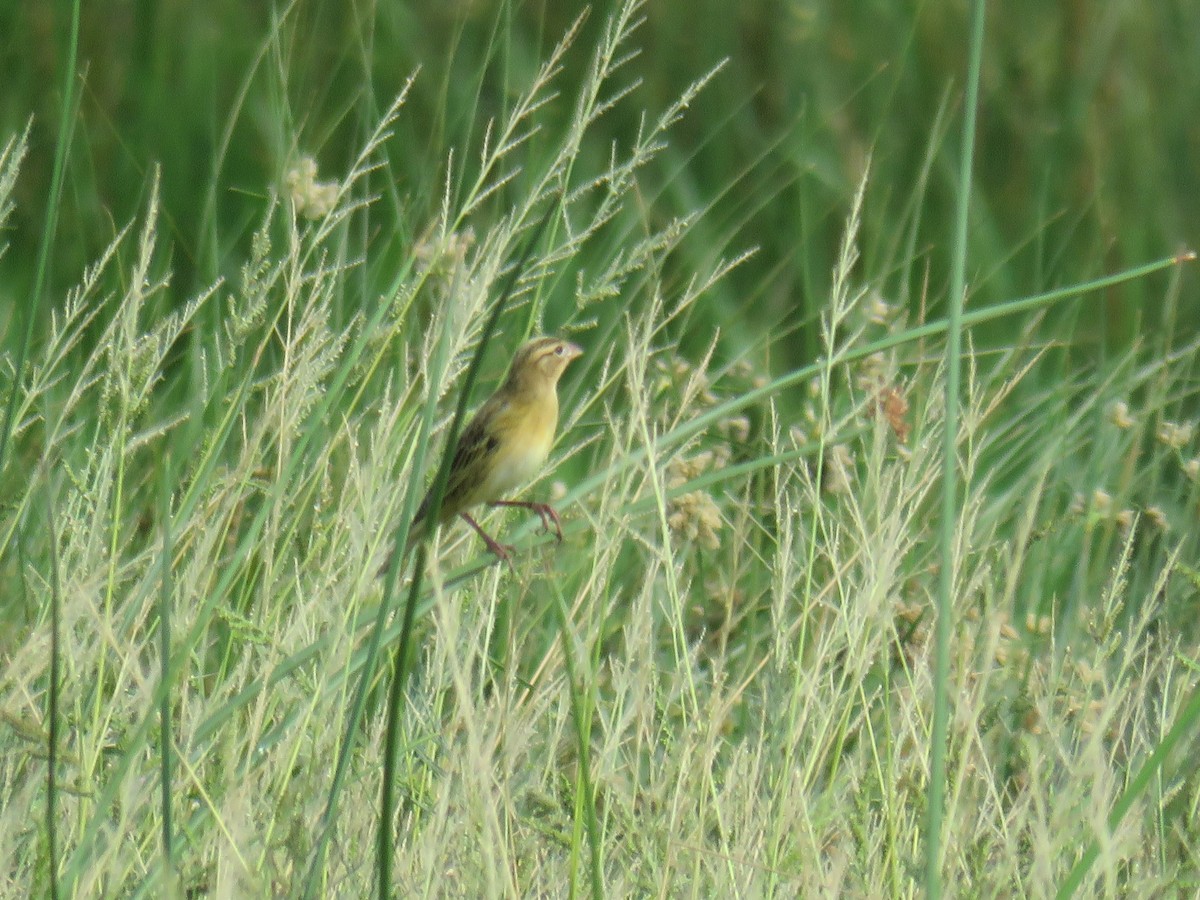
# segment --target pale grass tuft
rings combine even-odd
[[[1132,428],[1137,424],[1135,419],[1131,415],[1128,404],[1123,401],[1118,400],[1113,402],[1108,409],[1108,415],[1109,421],[1118,428],[1122,430],[1128,430]]]
[[[1156,437],[1159,442],[1174,450],[1180,450],[1191,443],[1195,430],[1194,423],[1183,423],[1164,421],[1158,427],[1156,431]]]
[[[28,149],[29,138],[32,127],[32,121],[30,121],[20,136],[8,137],[0,151],[0,230],[5,229],[9,217],[16,207],[12,197],[20,168]],[[7,243],[0,243],[0,259],[2,259],[7,248]]]
[[[721,513],[709,494],[699,491],[695,491],[678,495],[672,499],[668,519],[669,526],[686,541],[697,543],[706,550],[713,551],[720,549],[720,540],[718,533],[722,527]]]
[[[336,206],[340,190],[339,184],[335,181],[317,182],[317,163],[312,157],[303,156],[288,170],[283,180],[297,217],[316,220],[329,215]]]

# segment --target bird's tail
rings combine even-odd
[[[402,560],[408,558],[416,544],[426,535],[427,524],[423,516],[418,515],[411,524],[408,537],[403,552],[398,556]],[[386,576],[397,556],[390,547],[389,553],[377,573],[377,579]]]

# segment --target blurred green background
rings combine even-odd
[[[81,95],[53,261],[53,297],[59,297],[120,228],[144,210],[154,166],[160,166],[173,295],[179,303],[219,276],[236,276],[268,195],[300,152],[315,156],[326,179],[345,173],[379,115],[411,74],[419,73],[374,189],[392,197],[371,212],[364,291],[384,291],[401,257],[436,215],[445,184],[447,151],[457,151],[451,189],[469,174],[488,117],[499,116],[585,6],[569,3],[299,1],[289,5],[237,0],[83,3]],[[674,261],[680,276],[749,247],[760,251],[711,292],[707,321],[691,321],[697,345],[718,325],[737,344],[769,327],[797,329],[774,349],[777,364],[799,364],[817,350],[812,321],[822,307],[852,193],[870,158],[861,273],[889,300],[935,308],[944,301],[965,58],[966,4],[939,0],[916,4],[698,1],[650,3],[625,70],[635,94],[596,125],[606,140],[627,147],[638,127],[638,109],[655,115],[697,77],[728,60],[674,130],[671,145],[640,182],[649,223],[707,208]],[[973,305],[1028,294],[1120,269],[1200,243],[1200,1],[1168,0],[1158,3],[1012,0],[989,6],[968,275]],[[11,307],[28,299],[50,178],[71,4],[21,0],[0,8],[0,127],[11,135],[33,118],[31,154],[22,169],[8,255],[0,262],[0,323],[11,342]],[[1101,299],[1100,315],[1068,307],[1070,339],[1080,347],[1123,348],[1157,323],[1167,276],[1134,282]],[[609,8],[601,3],[588,12],[559,84],[565,96],[538,115],[542,126],[566,128],[595,37],[606,25]],[[1198,322],[1193,275],[1187,274],[1181,301],[1186,333]],[[610,145],[594,139],[584,149],[585,164],[602,167]]]

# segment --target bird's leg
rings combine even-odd
[[[462,512],[461,516],[467,523],[471,525],[484,541],[488,548],[492,552],[500,559],[508,563],[511,569],[513,565],[511,555],[516,548],[502,544],[493,539],[469,514]]]
[[[548,503],[502,500],[489,501],[488,505],[492,506],[517,507],[531,510],[540,516],[545,533],[549,533],[553,529],[556,534],[557,540],[560,544],[564,538],[559,517],[555,509]]]

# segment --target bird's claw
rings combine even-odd
[[[560,518],[556,511],[550,504],[542,503],[535,503],[530,506],[540,517],[544,531],[548,534],[553,530],[555,534],[558,543],[562,543],[564,539]]]
[[[555,509],[549,503],[500,500],[488,501],[492,507],[518,507],[528,509],[536,513],[539,517],[545,534],[554,531],[558,543],[562,543],[564,539],[560,518]]]

